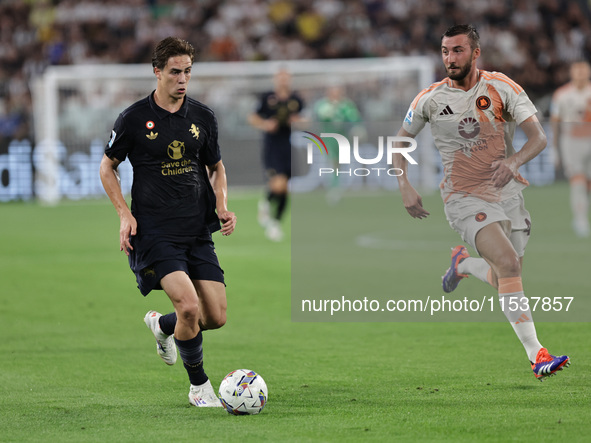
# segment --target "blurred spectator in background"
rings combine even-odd
[[[289,185],[292,170],[291,159],[291,140],[292,124],[301,121],[301,114],[304,104],[298,93],[292,90],[290,73],[286,69],[281,69],[274,75],[273,84],[273,90],[265,93],[261,96],[256,110],[248,116],[248,120],[251,125],[263,132],[263,148],[262,156],[264,172],[267,179],[267,195],[258,202],[258,221],[265,230],[265,235],[272,241],[281,241],[283,237],[281,222],[288,203]]]
[[[573,229],[578,237],[588,237],[591,232],[589,220],[589,194],[591,190],[591,68],[588,62],[574,62],[570,68],[570,81],[555,92],[552,103],[551,118],[553,130],[556,165],[562,168],[570,184],[570,200],[573,219]]]
[[[365,138],[366,133],[364,128],[361,124],[361,116],[358,107],[352,100],[347,97],[344,85],[335,82],[335,83],[328,87],[324,96],[313,104],[313,121],[317,123],[319,127],[318,133],[335,133],[343,135],[349,138],[351,136],[358,136],[357,140]],[[327,198],[328,203],[335,204],[339,202],[342,196],[342,190],[339,186],[339,176],[336,174],[331,176]],[[326,145],[333,169],[338,168],[339,160],[339,146],[337,140],[332,137],[327,137],[323,140]]]
[[[540,0],[518,1],[510,0],[462,2],[458,0],[316,0],[198,0],[1,0],[0,5],[0,101],[0,121],[17,112],[31,113],[31,98],[22,101],[22,92],[15,100],[8,85],[15,76],[24,80],[29,98],[31,81],[51,65],[93,63],[150,63],[150,47],[164,37],[174,35],[195,42],[199,61],[271,60],[376,57],[396,55],[426,55],[438,60],[440,36],[450,22],[470,22],[483,31],[481,66],[486,69],[494,68],[505,73],[523,86],[541,111],[547,115],[552,91],[568,80],[568,65],[574,61],[591,58],[591,30],[588,2],[581,0]],[[444,77],[445,73],[440,69],[436,77]]]

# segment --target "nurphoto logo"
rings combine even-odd
[[[309,141],[307,145],[307,161],[309,165],[313,164],[313,153],[316,148],[320,150],[320,154],[332,156],[338,163],[338,167],[321,167],[318,172],[319,176],[328,175],[337,175],[362,176],[386,174],[393,176],[399,176],[403,174],[403,169],[391,167],[387,168],[374,166],[381,163],[386,154],[386,164],[391,166],[393,154],[401,154],[410,164],[417,165],[417,163],[410,154],[417,146],[416,140],[410,137],[394,136],[378,136],[377,154],[372,158],[363,158],[360,152],[358,136],[352,136],[353,147],[348,138],[341,134],[335,133],[321,133],[320,136],[308,131],[302,131],[310,136],[302,136]],[[329,137],[336,141],[338,148],[338,152],[330,152],[324,140]],[[365,167],[351,168],[352,158],[359,164]]]

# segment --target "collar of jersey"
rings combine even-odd
[[[481,70],[477,70],[477,74],[478,74],[476,83],[473,87],[466,91],[462,90],[461,88],[457,88],[453,86],[453,81],[448,77],[442,81],[448,80],[447,81],[447,85],[450,89],[454,90],[458,90],[463,92],[465,93],[469,92],[480,83],[481,79]]]
[[[174,113],[172,113],[158,106],[155,102],[153,97],[155,90],[148,96],[150,106],[152,109],[161,120],[169,116],[173,115],[177,115],[184,118],[187,116],[188,108],[188,103],[187,96],[184,97],[184,100],[182,105],[178,111]]]

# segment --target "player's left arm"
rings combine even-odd
[[[221,233],[225,236],[229,235],[234,231],[237,220],[236,215],[227,209],[227,179],[224,165],[221,160],[211,166],[207,166],[208,176],[216,197],[216,210],[218,217],[222,223]]]
[[[547,140],[545,133],[539,121],[535,115],[532,115],[519,125],[527,137],[527,141],[520,150],[506,159],[494,161],[490,166],[494,171],[492,177],[493,185],[500,188],[506,185],[511,180],[517,176],[519,167],[531,160],[541,153],[546,146]]]

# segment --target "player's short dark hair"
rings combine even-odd
[[[452,37],[458,35],[466,35],[470,42],[471,49],[473,50],[480,47],[480,38],[479,34],[477,30],[473,25],[469,24],[464,24],[460,25],[455,25],[448,28],[442,36],[442,40],[445,37]]]
[[[186,55],[190,56],[192,62],[194,61],[195,53],[194,47],[189,42],[177,37],[167,37],[158,43],[152,54],[152,67],[163,70],[168,61],[171,57]]]

